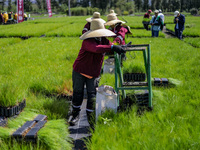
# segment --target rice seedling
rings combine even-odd
[[[190,44],[195,47],[200,48],[200,38],[184,38],[184,41]]]
[[[21,39],[17,38],[1,38],[0,49],[4,49],[5,51],[6,46],[9,46],[22,41]]]
[[[5,83],[1,84],[0,85],[0,106],[6,107],[13,106],[22,101],[25,96],[24,94],[25,94],[22,90],[21,88],[17,87],[17,85],[7,83],[3,84]]]
[[[59,120],[52,120],[47,122],[44,128],[41,129],[38,133],[38,135],[39,141],[47,147],[47,149],[59,150],[62,149],[71,149],[72,145],[70,143],[71,141],[69,137],[68,128],[67,128],[65,120],[61,119]]]
[[[135,37],[151,37],[152,35],[151,31],[150,30],[148,31],[144,29],[131,29],[132,33],[132,36]],[[159,33],[159,37],[165,37],[165,34],[164,33],[160,31]]]
[[[2,32],[1,30],[0,36],[7,37],[23,37],[21,36],[30,37],[34,37],[34,36],[38,37],[44,34],[49,31],[53,30],[65,25],[65,24],[62,23],[58,24],[54,24],[56,23],[52,24],[46,23],[35,24],[25,23],[25,22],[23,23],[12,25],[12,28],[9,27],[11,26],[4,26],[4,29],[2,26]]]

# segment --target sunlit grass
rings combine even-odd
[[[132,111],[117,114],[113,116],[108,114],[102,117],[112,120],[106,124],[98,122],[91,140],[88,144],[89,149],[94,149],[97,147],[100,149],[170,149],[196,149],[200,146],[199,135],[200,127],[199,129],[200,120],[198,116],[200,112],[198,108],[200,105],[199,99],[200,95],[198,91],[200,90],[198,85],[199,81],[198,67],[200,64],[199,60],[200,56],[198,52],[199,50],[177,39],[148,38],[145,39],[129,38],[128,41],[133,41],[138,44],[151,44],[152,77],[162,77],[169,78],[171,83],[172,82],[178,86],[169,88],[153,87],[153,111],[144,113],[142,116],[138,116],[136,106],[133,106]],[[107,80],[108,85],[112,83],[112,81]],[[135,62],[134,58],[131,62]]]

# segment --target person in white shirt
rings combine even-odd
[[[159,13],[158,16],[160,16],[161,20],[162,18],[163,24],[164,22],[164,14],[163,14],[161,9],[159,9]]]

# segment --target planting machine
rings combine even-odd
[[[126,90],[144,90],[144,93],[140,94],[135,94],[137,105],[140,107],[147,107],[150,111],[152,108],[152,92],[151,73],[151,57],[150,46],[149,44],[135,45],[129,45],[129,44],[125,46],[122,47],[127,51],[125,52],[132,52],[139,51],[143,53],[144,63],[147,80],[145,83],[145,77],[143,74],[141,77],[141,75],[136,79],[135,75],[132,74],[126,75],[123,76],[122,74],[121,55],[120,55],[116,53],[114,54],[115,60],[115,89],[118,94],[118,107],[119,105],[119,92],[121,89],[122,96],[124,100],[126,97]],[[124,78],[125,76],[129,76],[128,80],[126,79],[125,78],[126,82],[124,82]],[[143,82],[140,81],[144,80],[143,81]]]

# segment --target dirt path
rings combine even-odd
[[[175,38],[176,37],[174,33],[169,31],[169,30],[166,29],[166,27],[165,25],[162,32],[165,34],[166,39],[167,38]]]

